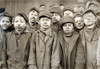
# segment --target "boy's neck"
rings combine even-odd
[[[70,35],[71,37],[74,31],[73,31],[69,33],[65,33],[64,32],[65,36],[69,37]]]
[[[44,28],[40,27],[40,28],[41,31],[45,31],[50,28]]]
[[[22,30],[18,31],[20,30],[16,30],[17,33],[20,34],[24,31],[24,29]]]

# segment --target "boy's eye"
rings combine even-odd
[[[17,21],[14,22],[18,23],[18,19]]]
[[[70,24],[67,26],[72,26]]]
[[[5,22],[3,19],[2,22]]]
[[[9,21],[5,21],[8,23],[9,23]]]
[[[21,20],[20,20],[21,23],[25,22]]]

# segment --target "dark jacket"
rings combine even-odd
[[[34,33],[33,33],[31,41],[31,47],[29,59],[28,64],[30,65],[34,65],[38,68],[36,69],[50,69],[56,67],[60,66],[59,65],[60,60],[59,59],[59,46],[57,42],[57,34],[53,31],[51,29],[51,34],[48,36],[46,36],[45,42],[44,39],[42,39],[40,32],[40,30],[38,30]]]
[[[17,33],[13,31],[9,33],[7,33],[4,44],[3,45],[2,51],[3,49],[2,56],[3,68],[12,69],[27,69],[27,65],[29,53],[30,47],[30,42],[29,44],[31,35],[29,32],[24,32],[20,34],[18,38],[16,37]]]
[[[78,67],[80,67],[80,63],[83,63],[84,59],[82,59],[82,62],[81,59],[82,58],[84,57],[81,57],[81,54],[83,54],[83,50],[82,45],[80,41],[80,38],[78,33],[74,31],[72,36],[70,36],[71,39],[69,45],[68,51],[67,55],[68,53],[68,58],[66,58],[65,48],[65,44],[64,46],[65,42],[63,37],[63,33],[61,30],[58,35],[59,39],[60,46],[61,48],[60,47],[61,51],[61,61],[60,65],[61,63],[61,68],[64,69],[75,69],[76,66],[76,69],[81,69],[82,69],[82,65],[81,68]],[[77,52],[78,52],[78,53],[77,54]]]

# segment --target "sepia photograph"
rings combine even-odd
[[[100,69],[100,19],[100,0],[0,0],[0,69]]]

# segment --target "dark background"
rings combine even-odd
[[[21,12],[25,12],[23,13],[28,14],[29,9],[35,6],[38,7],[40,6],[38,5],[45,4],[48,6],[52,4],[64,4],[66,6],[71,6],[72,7],[76,5],[80,5],[84,6],[87,1],[91,1],[89,0],[0,0],[0,8],[5,8],[5,11],[11,14],[12,15],[16,15],[16,13]],[[100,0],[96,0],[99,1],[100,1]]]

